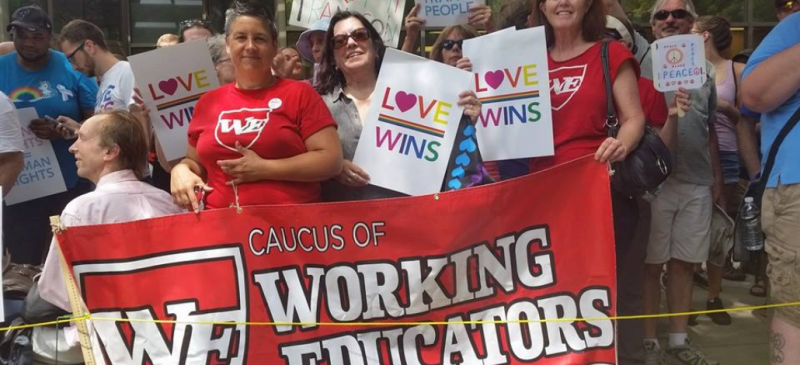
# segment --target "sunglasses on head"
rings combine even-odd
[[[463,40],[446,40],[442,43],[442,47],[447,50],[452,50],[456,44],[457,45],[458,45],[460,49],[463,49]]]
[[[662,10],[654,14],[654,19],[661,21],[666,20],[671,15],[675,19],[684,19],[692,15],[688,11],[681,9],[677,9],[672,11],[666,10]]]
[[[184,20],[179,23],[180,28],[189,28],[198,25],[208,28],[210,26],[209,22],[203,20],[195,19],[186,19],[188,20]]]
[[[349,38],[351,38],[357,42],[362,42],[370,39],[369,31],[365,28],[360,28],[350,33],[337,35],[332,38],[332,44],[334,49],[339,49],[347,45]]]

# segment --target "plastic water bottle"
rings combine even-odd
[[[752,197],[746,197],[740,213],[740,218],[742,221],[740,234],[746,249],[750,251],[757,251],[763,249],[764,245],[764,238],[761,227],[760,220],[760,214],[759,207],[754,202]]]

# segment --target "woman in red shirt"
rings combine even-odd
[[[189,129],[189,145],[185,159],[172,170],[171,192],[179,205],[198,212],[199,206],[194,189],[199,185],[206,193],[206,207],[211,208],[227,207],[233,204],[244,205],[293,204],[315,202],[320,199],[320,182],[339,175],[342,168],[342,153],[333,118],[318,94],[307,83],[274,77],[270,66],[277,53],[277,32],[270,12],[261,5],[250,1],[235,1],[228,13],[225,28],[226,41],[235,70],[236,82],[206,93],[197,103]]]
[[[609,42],[609,65],[613,88],[613,97],[621,126],[616,139],[608,137],[606,127],[607,97],[605,87],[601,57],[601,49],[606,20],[602,1],[592,0],[571,0],[567,1],[537,0],[534,17],[545,26],[549,50],[548,57],[551,85],[551,102],[554,134],[555,156],[531,159],[530,170],[535,172],[591,154],[600,164],[623,161],[629,153],[636,148],[644,132],[645,119],[640,102],[637,80],[639,75],[638,64],[627,48],[618,42]],[[636,200],[612,190],[617,262],[622,262],[629,248],[638,215]],[[578,187],[581,182],[569,182]],[[619,265],[616,276],[620,276]]]

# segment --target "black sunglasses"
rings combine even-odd
[[[75,61],[73,59],[75,55],[85,47],[86,41],[83,41],[80,45],[79,47],[78,47],[66,57],[69,59],[67,60],[71,62]]]
[[[350,33],[337,35],[332,38],[333,49],[339,49],[347,45],[348,39],[351,38],[357,42],[362,42],[370,39],[369,31],[365,28],[360,28]]]
[[[671,15],[675,19],[683,19],[688,17],[692,15],[688,11],[681,9],[678,9],[670,11],[666,10],[662,10],[654,14],[654,19],[661,21],[665,20]]]
[[[189,28],[198,25],[208,28],[210,27],[210,23],[206,21],[197,19],[187,19],[189,20],[184,20],[179,23],[179,27],[182,28]]]
[[[455,45],[458,45],[460,49],[463,49],[463,44],[464,40],[446,40],[442,43],[442,47],[447,50],[452,50]]]

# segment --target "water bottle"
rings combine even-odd
[[[760,212],[752,197],[746,197],[740,213],[740,218],[742,221],[740,233],[745,247],[748,251],[757,251],[763,249],[764,245],[764,237],[761,229],[760,220]]]

